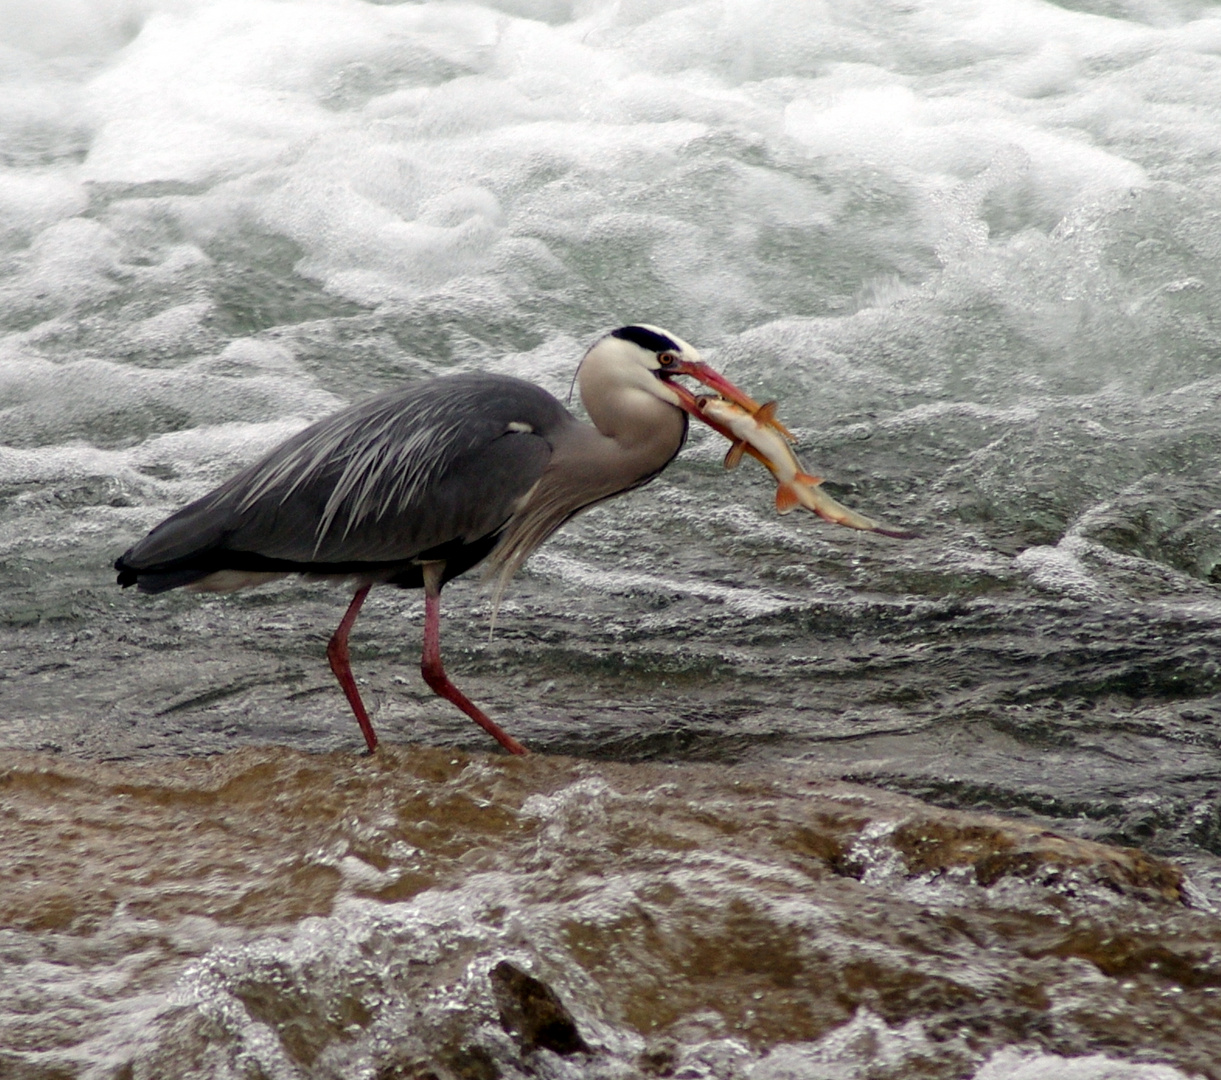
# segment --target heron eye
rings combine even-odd
[[[658,360],[662,368],[668,368],[672,367],[679,362],[680,358],[677,354],[670,352],[658,353]]]

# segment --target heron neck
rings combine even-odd
[[[488,559],[489,573],[498,576],[497,597],[503,592],[509,578],[539,544],[575,514],[614,495],[643,484],[660,472],[682,447],[686,431],[686,413],[658,401],[664,408],[651,427],[643,428],[633,423],[611,435],[575,420],[556,438],[552,458],[543,474],[509,524],[500,543]]]
[[[582,425],[582,434],[577,436],[580,446],[574,457],[588,463],[582,470],[586,483],[597,477],[599,487],[606,487],[611,492],[624,490],[663,468],[679,450],[684,442],[687,428],[686,417],[682,411],[645,390],[633,387],[623,389],[613,398],[585,404],[595,428]]]

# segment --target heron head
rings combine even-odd
[[[698,407],[696,396],[685,386],[673,380],[678,376],[690,376],[724,397],[753,412],[760,406],[705,362],[695,348],[670,332],[648,324],[635,324],[616,329],[599,340],[585,355],[578,371],[582,399],[591,416],[596,418],[599,403],[617,392],[633,389],[645,392],[705,422],[707,418]]]

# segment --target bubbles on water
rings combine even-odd
[[[855,1080],[865,1071],[887,1076],[926,1069],[934,1062],[945,1064],[970,1057],[961,1035],[933,1042],[922,1025],[914,1022],[892,1027],[866,1007],[857,1011],[852,1020],[815,1043],[781,1046],[744,1073],[751,1080],[804,1080],[815,1075],[822,1080]],[[708,1074],[719,1079],[723,1072]]]
[[[1016,567],[1027,574],[1038,587],[1083,601],[1097,601],[1106,598],[1105,588],[1097,578],[1089,572],[1072,550],[1075,545],[1063,543],[1055,547],[1037,546],[1025,549],[1015,559]]]
[[[976,1073],[972,1080],[1186,1080],[1186,1074],[1169,1065],[1126,1062],[1101,1054],[1067,1057],[1036,1052],[1006,1049],[998,1052]]]

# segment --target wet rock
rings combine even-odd
[[[476,1045],[466,1045],[441,1056],[455,1080],[498,1080],[502,1075],[501,1069],[491,1054],[483,1047]]]
[[[375,1080],[440,1080],[436,1072],[426,1063],[413,1061],[402,1061],[384,1065],[376,1074]]]
[[[678,1066],[680,1055],[679,1049],[676,1043],[668,1039],[652,1043],[638,1056],[636,1065],[647,1076],[672,1077]]]
[[[502,1026],[510,1034],[516,1037],[525,1053],[545,1047],[561,1055],[589,1052],[589,1048],[580,1034],[573,1018],[550,986],[507,961],[501,961],[489,974]]]
[[[1184,903],[1184,875],[1178,867],[1131,848],[1117,848],[1087,840],[1058,835],[1024,824],[945,812],[932,816],[919,816],[900,825],[893,833],[892,844],[904,857],[909,873],[918,874],[966,866],[973,868],[977,883],[987,889],[1009,875],[1050,887],[1063,883],[1069,874],[1079,874],[1091,884],[1100,885],[1113,892],[1141,899]]]

